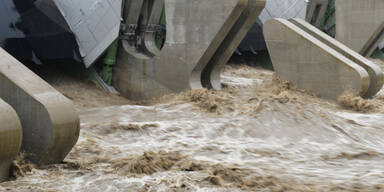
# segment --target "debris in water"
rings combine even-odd
[[[155,128],[159,127],[159,124],[149,123],[151,124],[144,124],[128,123],[124,123],[114,122],[110,124],[103,125],[100,127],[105,133],[110,134],[108,133],[113,133],[117,131],[142,131],[151,128]]]
[[[213,90],[203,89],[196,89],[194,90],[190,90],[186,92],[179,95],[181,101],[182,100],[192,102],[194,103],[202,109],[209,112],[216,112],[220,114],[223,110],[222,107],[231,103],[232,98],[231,95],[224,92],[218,92]]]
[[[352,109],[359,112],[371,112],[375,109],[375,105],[371,100],[363,99],[362,97],[354,95],[353,93],[349,92],[345,92],[338,98],[338,102],[343,106],[347,108]]]
[[[10,169],[11,175],[12,177],[16,178],[20,177],[24,177],[30,172],[37,167],[33,164],[29,162],[25,159],[25,157],[24,153],[20,153],[17,157],[13,162],[11,166],[11,171]]]
[[[138,175],[145,174],[150,175],[157,172],[170,170],[176,163],[180,161],[187,157],[176,152],[166,153],[168,152],[161,151],[157,153],[150,151],[148,152],[144,152],[144,154],[139,156],[133,156],[121,159],[111,160],[112,166],[116,171],[123,175],[134,174],[140,174]]]

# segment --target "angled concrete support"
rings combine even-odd
[[[267,22],[264,26],[264,33],[267,44],[276,73],[282,80],[287,80],[293,83],[303,89],[307,89],[316,94],[322,97],[332,99],[337,99],[343,92],[348,91],[363,96],[365,96],[370,86],[370,78],[368,72],[362,67],[346,57],[341,53],[324,43],[313,35],[305,31],[292,22],[282,19],[274,19]],[[313,33],[319,33],[314,30]]]
[[[166,41],[161,51],[155,55],[149,54],[142,50],[140,46],[132,48],[124,39],[122,43],[124,48],[119,50],[117,64],[114,70],[114,86],[125,96],[132,99],[146,99],[156,97],[168,93],[184,91],[194,87],[201,87],[201,78],[191,78],[193,71],[201,73],[239,17],[247,5],[248,0],[165,0],[165,5],[167,25],[167,34]]]
[[[384,0],[336,0],[335,4],[336,8],[336,39],[357,52],[361,52],[364,48],[372,37],[374,37],[379,28],[382,24],[384,20]],[[365,55],[369,55],[370,54],[362,53]],[[372,42],[367,44],[372,45]],[[378,44],[382,42],[380,41]],[[371,50],[376,48],[372,48]]]
[[[225,66],[230,58],[233,54],[250,29],[265,6],[266,0],[249,0],[246,8],[234,25],[217,50],[213,56],[210,60],[208,64],[204,69],[201,75],[200,70],[192,72],[196,79],[201,78],[196,76],[202,76],[202,85],[207,88],[221,89],[221,82],[220,75],[222,70]]]
[[[368,90],[363,97],[367,98],[371,98],[379,92],[383,86],[384,82],[384,75],[380,67],[375,64],[358,53],[354,51],[338,41],[332,38],[318,29],[306,22],[300,19],[292,19],[290,21],[303,30],[333,49],[347,58],[351,60],[365,69],[368,73],[370,77],[370,85]]]
[[[371,57],[375,50],[378,49],[380,43],[382,43],[384,39],[384,21],[376,30],[370,38],[363,47],[359,54],[361,54],[365,57]]]
[[[14,108],[20,118],[23,129],[23,135],[22,150],[29,159],[36,164],[41,165],[61,162],[76,143],[79,135],[79,118],[71,101],[65,97],[40,78],[1,48],[0,51],[0,97]]]
[[[22,130],[21,126],[20,121],[14,109],[9,105],[0,99],[0,125],[1,123],[0,130],[0,182],[7,180],[9,176],[10,167],[13,161],[19,152],[22,141]]]
[[[308,4],[306,15],[306,21],[318,28],[320,28],[321,23],[325,14],[327,10],[328,4],[328,0],[310,0]]]

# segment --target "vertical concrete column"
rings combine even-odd
[[[79,134],[79,118],[75,110],[72,102],[57,91],[47,83],[10,55],[0,47],[0,97],[14,108],[20,118],[23,129],[23,135],[22,150],[28,159],[39,165],[55,163],[60,163],[70,151],[77,141]]]
[[[14,109],[9,105],[0,99],[0,125],[1,123],[0,130],[0,182],[7,180],[9,176],[10,167],[13,161],[19,152],[21,146],[22,140],[22,130],[20,121]]]
[[[379,27],[384,21],[384,0],[336,0],[335,4],[336,8],[336,39],[343,43],[357,52],[360,52],[366,44],[375,33]]]
[[[139,49],[132,50],[126,46],[118,52],[117,64],[114,70],[114,86],[125,96],[132,99],[147,99],[163,95],[163,94],[183,91],[189,89],[195,85],[201,86],[201,78],[193,79],[191,76],[193,70],[202,72],[205,67],[247,5],[248,0],[165,0],[165,6],[167,25],[167,34],[166,41],[161,51],[156,55],[150,55]],[[121,43],[128,45],[124,41]]]

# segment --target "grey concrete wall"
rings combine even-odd
[[[360,52],[366,43],[371,37],[384,20],[384,0],[336,0],[336,32],[336,39],[343,43],[357,52]]]
[[[0,130],[0,182],[7,180],[9,176],[9,169],[12,162],[15,158],[19,152],[21,146],[22,138],[22,130],[20,121],[14,109],[9,105],[0,99],[0,125],[1,123]]]
[[[23,135],[22,150],[30,160],[37,164],[41,165],[53,163],[60,163],[70,151],[78,139],[79,133],[79,118],[71,101],[57,91],[47,83],[2,49],[0,49],[0,97],[14,108],[20,118],[23,129]]]
[[[301,89],[306,89],[324,98],[337,99],[344,91],[349,91],[357,95],[364,96],[369,89],[370,83],[368,72],[363,68],[338,52],[287,20],[281,19],[275,19],[267,22],[264,26],[264,33],[268,48],[276,74],[283,80],[288,80]]]
[[[166,93],[178,92],[187,90],[193,87],[201,87],[201,82],[200,75],[193,75],[192,71],[201,74],[203,70],[247,5],[248,0],[165,0],[165,4],[167,25],[167,36],[165,44],[163,48],[158,55],[153,56],[145,54],[138,49],[127,46],[123,49],[119,49],[117,64],[114,70],[114,86],[125,96],[132,99],[146,99],[160,96]],[[123,44],[129,44],[123,40]]]

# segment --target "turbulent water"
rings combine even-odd
[[[347,97],[342,100],[343,106],[338,103],[324,100],[276,79],[270,71],[243,66],[228,66],[222,76],[224,88],[220,91],[196,90],[176,95],[169,95],[155,101],[143,102],[141,106],[116,96],[106,94],[89,84],[83,84],[67,79],[63,81],[51,83],[68,97],[74,100],[81,118],[81,135],[77,144],[62,164],[35,169],[11,181],[0,184],[0,191],[78,191],[101,192],[126,191],[384,191],[384,115],[383,111],[384,97],[380,94],[372,100],[364,100],[354,97]]]

